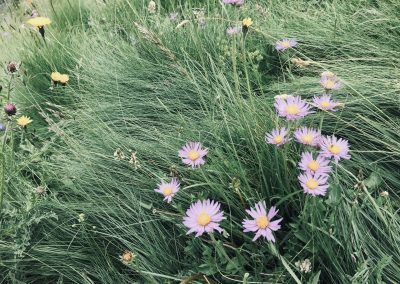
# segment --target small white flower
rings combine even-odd
[[[296,267],[303,273],[307,273],[311,272],[312,268],[312,267],[311,263],[309,259],[306,259],[302,261],[297,261],[295,264]]]
[[[155,1],[150,1],[148,5],[148,9],[149,13],[153,14],[156,13],[156,5]]]
[[[290,97],[293,97],[293,95],[283,94],[279,95],[274,96],[275,101],[276,100],[279,99],[284,99],[284,100]]]
[[[389,195],[388,191],[384,191],[380,193],[380,196],[384,197],[388,197]]]
[[[120,161],[125,159],[125,156],[123,152],[120,148],[117,148],[114,153],[113,155],[115,160],[119,160]]]
[[[85,214],[84,213],[80,213],[78,216],[78,222],[81,223],[85,221]]]

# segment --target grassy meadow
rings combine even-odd
[[[1,109],[0,124],[0,283],[311,283],[400,283],[400,46],[400,2],[393,0],[310,1],[304,0],[246,0],[244,5],[225,4],[218,0],[156,0],[153,7],[148,0],[7,0],[0,9],[0,63],[1,106],[11,101],[16,107],[16,115],[9,115]],[[349,140],[351,159],[331,160],[327,192],[323,197],[306,194],[298,179],[301,172],[298,165],[304,151],[318,153],[318,149],[297,142],[292,134],[301,126],[316,128],[323,134]],[[312,105],[313,97],[329,92],[320,85],[321,72],[332,71],[341,83],[341,89],[329,91],[333,101],[340,103],[333,112],[312,107],[313,112],[300,119],[290,120],[278,116],[275,104],[283,94],[298,96]],[[192,203],[208,199],[219,202],[226,218],[219,223],[223,232],[206,233],[196,238],[182,221]],[[253,241],[254,233],[244,232],[242,221],[251,218],[245,211],[261,201],[280,210],[274,219],[282,219],[279,229],[273,232],[275,243],[263,237]],[[189,141],[200,142],[208,151],[204,165],[195,168],[185,165],[177,152]],[[179,179],[180,189],[169,204],[155,190],[163,179],[167,182]],[[283,126],[290,132],[291,139],[280,145],[266,144],[266,133]],[[44,37],[28,21],[38,15],[49,18],[52,23],[44,26]],[[297,45],[278,52],[275,43],[284,38],[297,38]],[[60,84],[50,78],[55,71],[69,75],[69,82]],[[228,27],[242,27],[238,34],[227,34]],[[242,19],[252,18],[252,24],[244,29]],[[25,115],[33,121],[26,125],[18,119]],[[9,62],[16,62],[17,71],[10,70]]]

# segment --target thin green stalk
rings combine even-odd
[[[216,240],[214,235],[213,233],[209,233],[211,239],[213,244],[215,245],[215,247],[219,253],[221,255],[226,259],[228,263],[233,263],[236,267],[236,263],[233,262],[231,257],[229,257],[224,248],[222,244]]]
[[[6,128],[3,139],[1,149],[1,162],[2,171],[1,169],[0,188],[0,213],[2,209],[4,195],[6,188],[5,174],[6,168],[6,152],[5,154],[6,148],[6,142],[7,138],[8,130],[10,126],[10,121],[9,119],[6,125]]]
[[[14,77],[14,74],[11,74],[10,77],[10,79],[8,83],[7,96],[7,102],[11,101],[10,100],[11,88],[12,81]]]

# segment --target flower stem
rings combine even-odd
[[[247,87],[249,96],[253,95],[252,94],[250,81],[247,66],[248,68],[247,63],[246,46],[245,41],[246,43],[246,33],[243,37],[242,42],[243,61],[243,62],[246,79]]]
[[[6,149],[5,149],[8,131],[8,130],[10,126],[10,120],[8,120],[2,143],[1,150],[1,167],[0,186],[0,211],[1,213],[3,203],[3,199],[6,188],[5,174],[6,168],[6,152],[5,154]]]
[[[212,241],[215,246],[215,247],[219,254],[223,256],[227,261],[229,263],[233,263],[236,268],[236,265],[228,255],[225,250],[222,244],[216,240],[214,235],[213,233],[209,233],[210,237]]]
[[[10,77],[10,79],[8,83],[7,94],[7,102],[11,101],[10,100],[11,88],[12,81],[14,76],[14,74],[11,74]]]

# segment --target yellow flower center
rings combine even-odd
[[[312,143],[314,139],[314,136],[310,134],[306,134],[302,136],[302,138],[303,142],[308,143]]]
[[[299,107],[296,105],[291,104],[293,105],[288,105],[286,108],[286,112],[290,115],[295,115],[299,113],[300,111]]]
[[[320,165],[317,161],[313,160],[309,162],[307,166],[310,169],[315,172],[316,171],[319,169]]]
[[[167,187],[163,189],[163,192],[164,196],[169,196],[173,193],[173,189],[171,187]]]
[[[339,154],[341,151],[341,147],[335,144],[333,144],[328,147],[328,151],[332,153],[333,154]]]
[[[312,190],[316,189],[318,186],[319,185],[317,180],[313,178],[310,178],[306,183],[307,187]]]
[[[334,82],[331,80],[327,80],[324,85],[325,88],[328,89],[332,89],[334,85]]]
[[[320,105],[324,108],[326,108],[330,107],[330,102],[328,101],[322,101]]]
[[[280,135],[278,135],[274,137],[274,142],[278,144],[282,143],[283,139],[284,138]]]
[[[267,216],[259,216],[258,218],[257,216],[256,222],[257,226],[261,229],[263,229],[267,228],[269,224],[269,220],[268,220]]]
[[[287,41],[283,41],[281,44],[283,48],[289,48],[290,47],[290,43]]]
[[[198,224],[202,226],[204,226],[208,225],[211,221],[211,217],[208,213],[202,212],[204,213],[199,214],[197,220]]]
[[[199,152],[195,150],[191,150],[190,152],[189,150],[188,157],[191,161],[195,161],[196,160],[200,157],[200,153]]]

